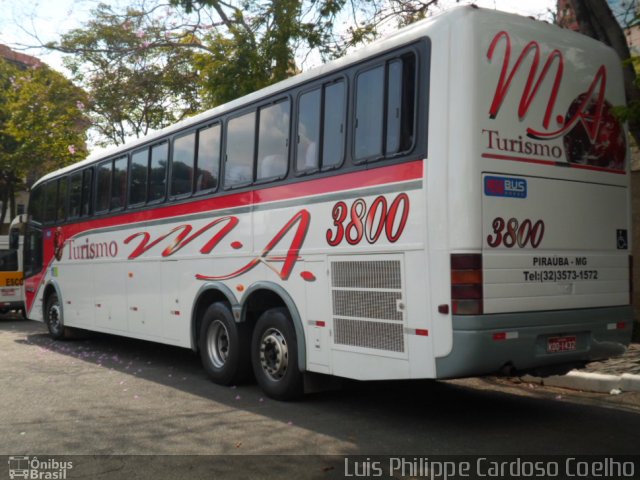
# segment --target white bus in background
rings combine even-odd
[[[624,126],[610,113],[613,106],[625,104],[620,59],[607,47],[591,39],[532,19],[471,7],[460,7],[406,28],[355,53],[206,112],[148,136],[45,176],[32,187],[25,246],[26,305],[29,318],[45,322],[54,338],[63,338],[70,326],[192,348],[200,354],[206,371],[219,384],[232,384],[252,373],[269,396],[285,399],[301,394],[305,380],[320,374],[366,380],[462,377],[506,370],[554,370],[623,353],[631,337],[629,156]]]
[[[18,215],[11,223],[9,229],[9,234],[6,238],[0,245],[0,315],[13,311],[24,312],[23,269],[22,253],[24,230],[24,222],[26,219],[26,215]]]

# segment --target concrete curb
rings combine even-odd
[[[542,385],[602,393],[620,393],[614,391],[618,390],[624,392],[640,392],[640,375],[629,374],[615,375],[585,372],[573,370],[565,375],[559,376],[552,376],[543,378],[526,375],[522,377],[522,381],[532,383],[536,383]]]

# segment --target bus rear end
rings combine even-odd
[[[506,15],[502,20],[478,10],[469,26],[475,42],[470,60],[475,75],[467,86],[474,91],[471,120],[466,135],[473,140],[472,152],[460,159],[450,159],[452,164],[474,176],[468,184],[449,186],[453,204],[465,204],[469,221],[464,225],[452,226],[450,260],[452,340],[451,351],[437,360],[437,377],[450,377],[510,370],[555,373],[586,362],[623,353],[630,340],[633,320],[631,305],[631,244],[629,158],[626,130],[612,110],[625,102],[620,59],[611,49],[587,37],[528,19]]]

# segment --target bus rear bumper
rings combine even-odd
[[[553,374],[554,367],[569,366],[602,359],[623,354],[631,339],[633,319],[632,306],[615,307],[539,312],[459,316],[453,316],[453,348],[449,355],[436,359],[436,378],[453,378],[494,373],[505,370],[533,371],[543,375],[546,369]],[[556,343],[557,339],[568,339],[576,345],[573,350],[549,352],[550,343]]]

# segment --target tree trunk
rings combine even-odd
[[[623,31],[605,0],[570,0],[572,4],[581,33],[601,41],[610,46],[615,50],[623,62],[623,71],[627,105],[640,103],[640,90],[636,84],[636,74],[632,64],[629,60],[632,57]],[[636,143],[640,145],[640,123],[632,117],[629,121],[629,130]]]

